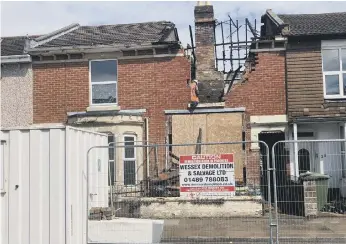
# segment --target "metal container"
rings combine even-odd
[[[0,133],[1,146],[0,157],[0,243],[5,244],[19,243],[24,244],[69,244],[86,243],[86,200],[87,188],[86,175],[87,151],[93,146],[107,146],[108,142],[107,135],[83,130],[63,125],[40,125],[23,128],[3,129]],[[97,181],[107,186],[108,168],[108,149],[100,149],[90,151],[89,166],[89,182]],[[89,198],[91,206],[108,207],[108,189],[91,188]]]

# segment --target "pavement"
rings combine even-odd
[[[169,219],[165,221],[162,243],[233,243],[264,243],[268,244],[270,237],[268,217],[259,217],[220,218]],[[279,217],[279,237],[280,243],[334,243],[346,243],[346,215],[339,215],[339,217],[321,217],[309,220],[301,217],[287,216],[283,215]],[[274,229],[273,235],[277,234]]]

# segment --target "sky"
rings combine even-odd
[[[185,48],[187,43],[191,43],[189,31],[189,24],[194,31],[194,8],[198,1],[108,1],[104,2],[100,1],[27,1],[23,2],[11,1],[0,1],[1,13],[1,36],[34,35],[45,34],[73,23],[78,23],[81,25],[98,25],[121,24],[154,21],[171,21],[176,25],[181,43]],[[219,21],[227,20],[229,15],[235,20],[239,20],[239,25],[243,25],[240,35],[241,42],[245,39],[244,22],[245,18],[248,18],[252,24],[255,18],[257,19],[257,29],[259,29],[260,17],[265,13],[266,9],[272,9],[275,13],[280,14],[322,13],[331,12],[346,12],[346,1],[333,2],[319,1],[310,2],[298,1],[273,2],[259,1],[208,1],[214,6],[215,18]],[[221,43],[221,32],[217,30],[216,35],[217,42]],[[218,55],[222,55],[222,48],[220,45],[217,50]],[[241,51],[240,56],[244,56],[245,51]],[[225,53],[230,54],[228,46]],[[223,71],[223,67],[219,66],[218,69]],[[233,57],[237,56],[236,49]],[[229,33],[229,29],[224,31]],[[228,71],[230,66],[227,66]]]
[[[147,1],[137,2],[133,1],[95,2],[84,2],[80,1],[74,2],[63,1],[49,2],[5,2],[1,1],[1,36],[11,36],[31,34],[42,34],[53,31],[73,23],[78,23],[82,25],[95,25],[110,24],[131,23],[153,21],[165,20],[174,22],[177,27],[180,39],[184,45],[190,40],[188,26],[193,24],[194,17],[193,12],[196,1]],[[260,20],[260,16],[264,13],[266,9],[271,9],[277,13],[312,13],[335,12],[346,11],[346,2],[264,2],[260,1],[254,2],[222,1],[209,1],[214,5],[215,16],[218,20],[222,20],[226,19],[228,14],[234,19],[244,20],[247,17],[253,20],[256,16],[258,23]]]

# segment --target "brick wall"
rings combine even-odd
[[[67,119],[67,112],[80,111],[85,111],[89,103],[89,83],[88,62],[82,63],[56,64],[33,65],[34,77],[34,87],[33,91],[34,97],[33,105],[34,117],[33,116],[34,123],[65,123]]]
[[[277,115],[282,115],[286,114],[286,103],[285,80],[285,57],[283,53],[275,52],[262,52],[258,54],[258,62],[255,67],[255,70],[248,74],[248,80],[243,83],[239,83],[234,85],[230,93],[226,97],[226,107],[245,107],[246,109],[244,120],[245,141],[251,141],[251,135],[250,116]],[[252,184],[259,187],[259,173],[259,150],[250,150],[251,145],[249,142],[246,146],[249,155],[246,163],[248,184]]]
[[[275,52],[263,52],[258,54],[258,62],[255,67],[255,70],[248,74],[248,80],[243,83],[239,83],[233,86],[232,90],[226,97],[226,107],[246,107],[246,111],[249,116],[258,115],[279,115],[286,114],[286,104],[285,81],[285,57],[283,53]]]
[[[190,61],[185,57],[178,56],[173,58],[148,59],[124,60],[119,60],[118,72],[118,86],[119,106],[123,109],[137,109],[146,108],[149,119],[150,142],[163,143],[165,134],[165,122],[164,109],[185,109],[190,98],[190,91],[186,85],[186,81],[190,76]],[[34,65],[34,123],[51,123],[66,122],[67,118],[66,113],[68,112],[85,111],[89,104],[89,79],[88,62],[81,63],[51,64]]]

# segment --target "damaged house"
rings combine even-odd
[[[256,141],[261,140],[272,146],[276,141],[285,140],[285,133],[287,126],[285,80],[285,67],[284,44],[283,40],[261,40],[258,34],[256,41],[246,47],[247,54],[246,67],[239,79],[234,79],[238,71],[236,66],[232,73],[233,79],[227,81],[223,72],[217,70],[216,63],[217,59],[216,46],[221,44],[216,44],[215,27],[221,23],[214,18],[213,6],[207,3],[198,3],[194,10],[195,18],[195,47],[193,44],[195,63],[195,76],[197,80],[200,94],[199,103],[193,111],[165,111],[171,122],[171,131],[174,144],[185,143],[197,143],[196,139],[200,134],[202,142],[227,142]],[[266,157],[259,157],[268,155],[264,148],[258,143],[250,143],[240,144],[224,145],[202,146],[201,153],[214,153],[233,152],[235,156],[235,176],[237,184],[246,185],[257,188],[260,184],[260,176],[261,164],[265,165]],[[178,155],[185,154],[193,149],[180,148],[173,152]],[[187,124],[193,125],[189,128],[183,125]]]
[[[226,89],[223,73],[215,70],[215,34],[214,29],[216,21],[212,5],[199,3],[195,8],[195,68],[191,67],[191,57],[186,55],[180,44],[178,33],[173,22],[156,22],[119,25],[89,26],[71,25],[43,36],[27,40],[25,51],[31,56],[33,68],[33,123],[63,123],[109,134],[109,142],[120,145],[173,144],[218,142],[264,141],[269,144],[284,138],[284,132],[287,127],[284,58],[282,40],[259,42],[249,48],[249,56],[254,57],[245,70],[246,79],[239,79]],[[179,156],[197,153],[226,153],[233,152],[235,156],[235,179],[238,184],[258,187],[260,183],[260,169],[263,160],[259,155],[265,153],[258,143],[175,147],[163,146],[137,147],[133,150],[125,151],[121,146],[109,154],[112,175],[110,181],[122,186],[133,188],[148,178],[168,177],[159,173],[176,167]],[[195,72],[192,76],[198,80],[199,96],[199,103],[195,109],[189,108],[190,92],[187,81],[191,80],[191,69]],[[277,72],[268,72],[269,65],[272,70]],[[177,171],[173,169],[173,175],[177,176]]]

